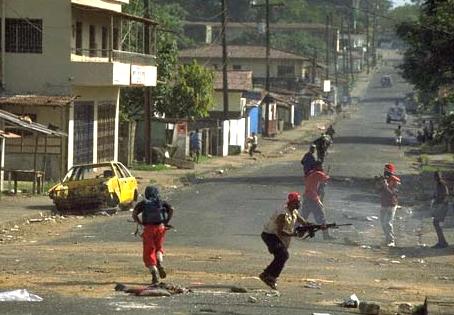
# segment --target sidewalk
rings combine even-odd
[[[220,176],[230,170],[237,169],[249,165],[254,165],[282,157],[287,153],[292,153],[297,149],[303,155],[308,149],[307,145],[315,139],[329,124],[333,124],[339,119],[348,118],[355,109],[353,107],[338,115],[323,115],[307,121],[303,121],[302,126],[286,131],[271,138],[259,138],[259,144],[258,149],[263,153],[255,154],[253,159],[246,153],[224,157],[214,157],[195,165],[194,169],[189,170],[172,168],[160,171],[142,171],[132,170],[139,183],[139,189],[142,193],[145,187],[151,184],[159,186],[164,194],[183,186],[190,184],[199,177]],[[53,208],[52,201],[46,196],[33,197],[23,196],[3,196],[0,201],[0,228],[8,228],[25,223],[31,219],[50,216]],[[361,96],[368,84],[368,75],[359,75],[352,92],[353,96]]]

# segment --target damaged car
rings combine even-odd
[[[76,211],[79,212],[96,209],[100,210],[109,209],[116,209],[119,207],[123,210],[129,209],[138,198],[138,184],[136,179],[122,163],[118,162],[104,162],[106,163],[78,165],[71,168],[61,182],[55,185],[48,191],[49,197],[53,200],[58,212]]]

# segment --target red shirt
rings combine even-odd
[[[328,181],[329,178],[330,177],[321,171],[312,171],[314,172],[311,172],[305,177],[304,182],[305,186],[304,197],[308,198],[318,203],[320,202],[319,193],[319,189],[320,183],[324,183],[324,182]]]

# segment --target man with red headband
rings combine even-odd
[[[274,213],[264,227],[261,237],[265,243],[269,251],[274,257],[273,261],[271,262],[259,276],[259,277],[266,285],[275,290],[277,289],[276,284],[277,279],[283,269],[285,264],[289,257],[288,247],[292,236],[297,236],[294,230],[296,222],[303,225],[308,223],[299,215],[298,209],[301,207],[300,194],[297,192],[292,192],[288,194],[288,198],[286,206]]]
[[[380,219],[383,231],[385,236],[385,240],[388,247],[395,247],[395,238],[393,226],[394,218],[398,203],[397,194],[397,189],[400,184],[400,180],[395,174],[395,166],[391,163],[386,163],[384,169],[384,179],[380,190],[381,196],[381,202]]]
[[[307,220],[310,214],[312,213],[317,224],[326,224],[326,216],[324,210],[324,206],[322,201],[321,194],[323,191],[323,187],[329,179],[328,175],[324,173],[321,161],[316,161],[312,170],[305,176],[304,183],[305,187],[304,196],[304,201],[302,207],[302,217]],[[328,230],[324,229],[323,231],[323,238],[326,240],[332,240],[336,238],[330,236]]]

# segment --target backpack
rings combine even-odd
[[[167,209],[164,207],[159,199],[155,199],[151,200],[144,200],[142,216],[142,222],[144,225],[151,224],[155,225],[167,222],[169,217]]]

